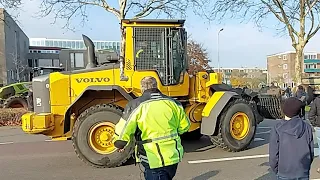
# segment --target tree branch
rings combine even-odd
[[[271,12],[275,15],[278,20],[284,23],[285,23],[285,20],[278,14],[279,13],[275,11],[270,4],[269,5],[266,1],[262,0],[260,1],[267,6]]]
[[[314,31],[312,33],[312,31],[314,27],[315,21],[314,23],[315,19],[314,14],[312,9],[318,0],[316,0],[312,3],[314,4],[309,4],[311,3],[307,0],[305,0],[308,7],[308,13],[310,13],[311,19],[311,25],[310,30],[309,30],[306,38],[305,39],[304,43],[307,44],[308,41],[319,31],[320,27],[320,22]]]
[[[309,13],[316,4],[318,1],[319,3],[319,0],[315,0],[310,4],[309,0],[305,0],[308,5],[309,3],[309,6],[308,11],[303,15],[305,16]]]
[[[145,17],[149,15],[154,11],[156,10],[163,9],[166,5],[170,3],[170,0],[166,1],[167,2],[163,2],[160,0],[151,0],[151,1],[148,5],[144,6],[143,10],[134,16],[133,19],[139,19]],[[154,7],[152,5],[156,3],[158,3],[156,2],[160,3],[160,4]]]

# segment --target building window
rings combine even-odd
[[[283,79],[288,79],[288,73],[284,73],[283,75]]]
[[[287,68],[287,64],[283,64],[283,69],[286,70]]]
[[[304,64],[304,68],[307,69],[317,69],[317,64],[315,63],[306,63],[308,64]]]
[[[84,60],[83,53],[75,53],[75,67],[78,67],[83,68],[84,66]]]
[[[76,42],[72,41],[72,48],[75,49],[76,48],[75,43]]]
[[[78,40],[76,43],[76,49],[80,49],[80,42]]]
[[[72,70],[74,67],[75,62],[74,61],[74,53],[70,53],[70,65]]]
[[[42,67],[40,66],[45,67],[49,67],[47,66],[51,67],[53,64],[52,63],[52,59],[39,59],[39,66]]]
[[[315,54],[306,54],[308,55],[304,55],[304,59],[317,59],[317,55]]]
[[[53,66],[55,67],[59,67],[60,65],[59,59],[53,59]]]
[[[28,59],[28,67],[33,67],[33,59]]]
[[[283,55],[283,60],[287,60],[287,55]]]
[[[10,70],[10,75],[12,80],[15,80],[15,75],[14,70]]]
[[[84,57],[83,53],[70,53],[71,67],[72,68],[76,67],[77,68],[83,68],[84,66]]]

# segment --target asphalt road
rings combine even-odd
[[[144,179],[138,165],[136,167],[132,161],[121,167],[108,169],[96,169],[83,164],[76,156],[74,152],[70,141],[65,141],[55,142],[45,141],[49,139],[41,135],[26,135],[18,128],[6,128],[0,128],[0,180],[42,180],[46,179],[51,180],[102,180],[136,180]],[[208,139],[204,136],[200,141],[184,142],[185,151],[186,151],[183,161],[179,166],[175,179],[180,180],[205,180],[209,179],[226,180],[268,180],[274,179],[274,175],[270,172],[268,164],[268,139],[270,128],[276,121],[270,120],[265,120],[258,128],[255,140],[251,145],[250,149],[239,153],[229,153],[217,148],[213,147]],[[316,168],[320,166],[320,161],[317,157],[312,167],[311,176],[312,179],[320,178],[320,174],[316,173]]]

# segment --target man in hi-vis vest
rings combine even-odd
[[[184,152],[183,146],[181,144],[180,135],[188,131],[190,126],[190,122],[180,102],[164,95],[158,90],[156,79],[152,77],[146,77],[142,79],[141,84],[142,96],[129,102],[126,107],[123,115],[118,124],[116,125],[115,132],[117,139],[114,144],[119,149],[120,153],[125,147],[134,135],[136,139],[136,152],[137,162],[141,162],[145,169],[144,174],[146,180],[152,180],[156,179],[167,180],[172,180],[176,173],[178,163],[182,160]]]

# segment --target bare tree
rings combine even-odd
[[[21,5],[21,3],[22,5],[21,0],[3,0],[5,1],[0,1],[0,4],[6,9],[16,9],[20,8]]]
[[[24,75],[26,71],[28,68],[28,66],[24,63],[23,62],[18,56],[16,53],[10,53],[11,58],[12,56],[12,61],[14,65],[14,70],[16,74],[18,82],[21,82],[21,75]]]
[[[211,69],[209,65],[207,64],[210,62],[207,51],[203,46],[203,44],[197,42],[191,39],[189,39],[187,45],[187,53],[189,61],[189,74],[194,74],[200,71],[207,70]]]
[[[282,33],[287,33],[291,40],[292,45],[296,52],[295,68],[296,72],[296,83],[301,84],[302,69],[301,64],[302,66],[304,48],[310,39],[317,33],[320,28],[320,7],[319,0],[221,0],[211,1],[207,0],[207,8],[210,4],[210,17],[213,19],[219,19],[221,20],[229,15],[231,19],[237,17],[243,21],[253,21],[258,27],[262,27],[263,21],[270,16],[274,18],[278,21],[279,25],[277,30]]]
[[[201,4],[196,0],[118,0],[118,7],[111,6],[109,0],[43,0],[40,8],[41,10],[42,16],[46,16],[50,14],[54,14],[55,19],[66,19],[67,23],[65,27],[69,28],[69,24],[73,17],[78,16],[82,17],[83,23],[88,17],[86,10],[88,6],[94,6],[103,8],[106,11],[113,14],[118,19],[120,23],[121,39],[120,62],[120,69],[121,79],[127,79],[122,72],[125,54],[125,33],[124,29],[121,25],[121,20],[128,18],[128,13],[129,14],[134,14],[129,18],[136,19],[143,18],[148,16],[151,14],[156,14],[158,18],[162,14],[166,15],[171,18],[177,16],[180,12],[180,16],[185,16],[186,10],[190,7],[196,7],[201,8]]]

